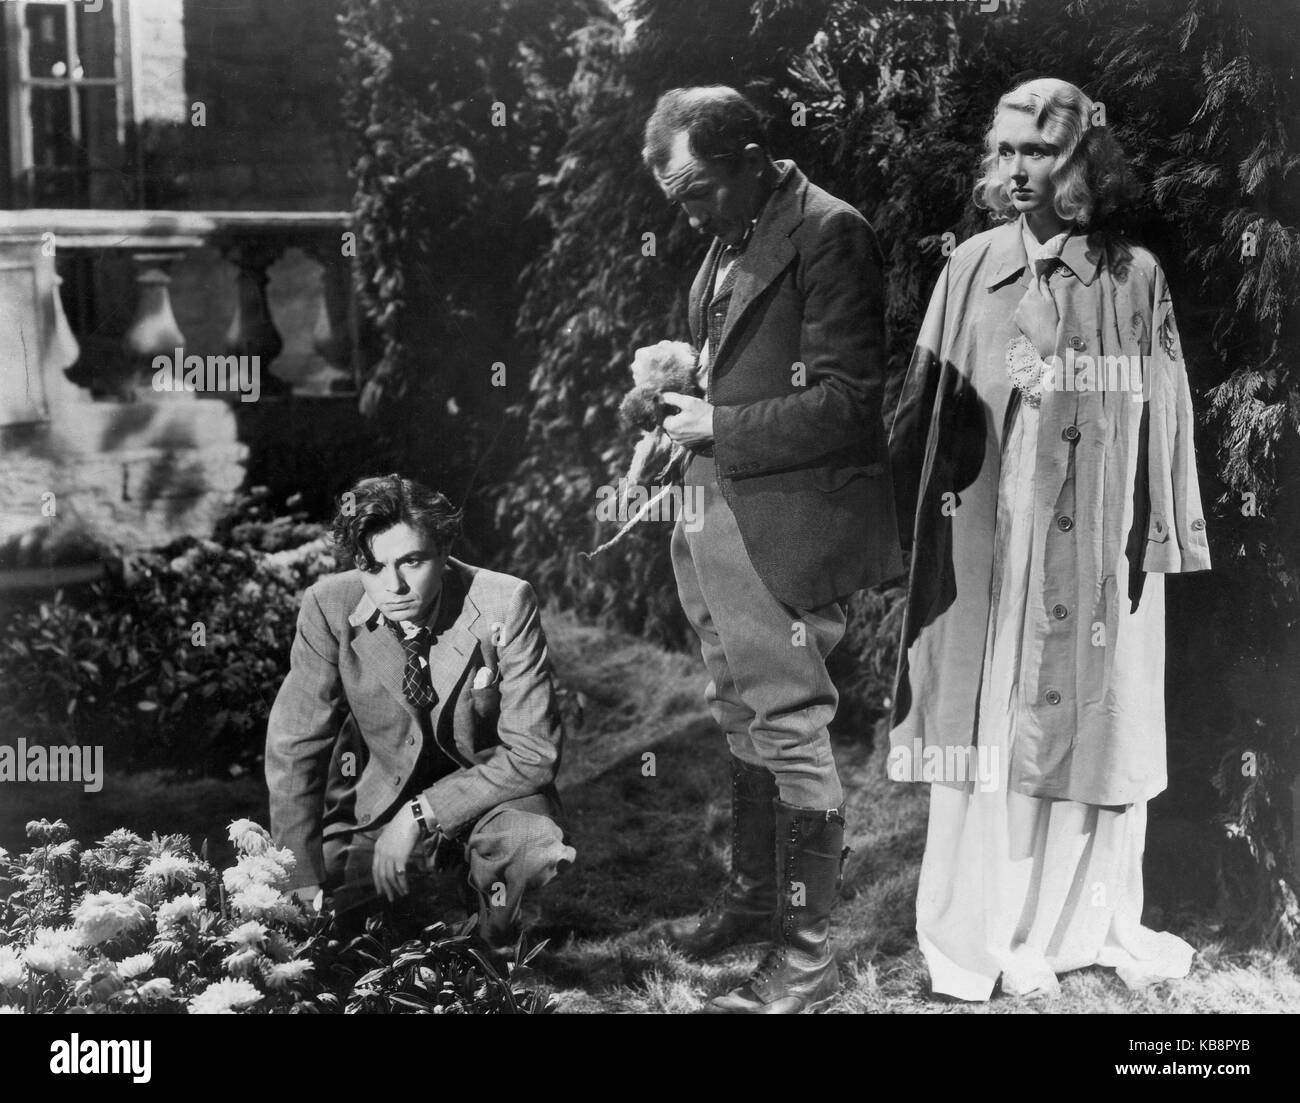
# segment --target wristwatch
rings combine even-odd
[[[410,809],[419,829],[422,838],[427,838],[437,834],[439,830],[436,824],[431,826],[425,816],[421,801],[417,798],[411,801]]]

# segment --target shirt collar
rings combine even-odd
[[[1029,264],[1029,257],[1026,250],[1024,221],[1023,217],[996,228],[992,253],[992,263],[987,286],[990,290],[1023,271]],[[1102,263],[1102,251],[1098,245],[1090,245],[1088,237],[1075,226],[1060,246],[1059,259],[1085,286],[1092,284]],[[1039,249],[1055,248],[1056,239],[1052,239]]]

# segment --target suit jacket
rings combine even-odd
[[[881,406],[885,374],[883,338],[883,284],[873,231],[857,210],[809,182],[791,162],[778,162],[779,178],[740,259],[717,350],[712,349],[707,398],[714,406],[714,451],[721,488],[734,513],[754,569],[776,598],[799,609],[815,608],[903,573]],[[721,244],[714,240],[690,293],[690,329],[698,348],[707,336],[708,280]]]
[[[420,716],[403,695],[404,649],[364,591],[357,570],[321,578],[304,594],[288,673],[269,716],[265,761],[273,837],[294,852],[298,862],[290,888],[323,881],[322,837],[377,825],[397,811],[422,753],[447,756],[445,775],[423,791],[443,832],[451,835],[500,803],[547,790],[559,769],[562,730],[536,598],[527,581],[448,559],[429,662],[431,680],[437,699],[426,720],[434,745],[426,748]],[[486,665],[492,672],[488,686],[473,689],[477,671]]]

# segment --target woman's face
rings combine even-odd
[[[994,134],[1000,175],[1015,210],[1024,215],[1053,211],[1055,188],[1050,176],[1060,150],[1046,140],[1031,116],[1024,111],[1003,108],[996,116]]]

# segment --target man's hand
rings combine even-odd
[[[666,418],[663,423],[664,430],[675,443],[692,446],[710,443],[713,439],[713,405],[702,399],[674,392],[664,392],[661,396],[663,401],[678,408],[679,412]]]
[[[404,804],[381,834],[375,846],[372,864],[372,876],[377,891],[391,902],[399,896],[406,896],[409,890],[406,878],[406,864],[419,837],[419,826]]]

